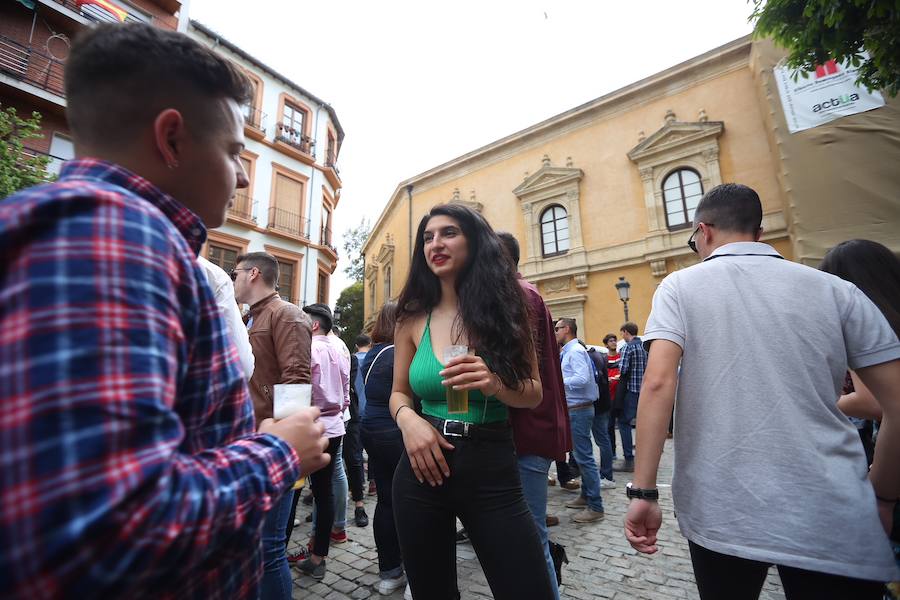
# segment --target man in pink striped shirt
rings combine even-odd
[[[327,305],[318,303],[304,307],[303,311],[309,314],[312,320],[311,368],[312,404],[321,410],[320,422],[325,426],[325,436],[330,440],[326,451],[333,459],[327,466],[309,477],[316,506],[313,538],[311,544],[312,548],[309,558],[297,564],[299,570],[317,580],[324,579],[326,567],[325,558],[328,554],[331,532],[335,518],[335,512],[332,479],[336,455],[340,450],[345,428],[342,413],[349,405],[349,357],[344,357],[336,345],[330,342],[328,337],[333,325],[332,313]]]

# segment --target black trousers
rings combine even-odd
[[[310,475],[309,480],[316,506],[316,518],[314,524],[314,535],[313,554],[324,557],[328,555],[331,531],[335,521],[335,511],[332,478],[334,472],[335,456],[339,449],[343,436],[329,438],[329,444],[326,451],[332,458],[328,465]]]
[[[502,600],[550,600],[554,598],[538,532],[523,495],[511,434],[507,440],[494,441],[448,438],[456,449],[443,452],[451,473],[442,485],[433,487],[426,481],[420,484],[413,474],[408,455],[404,452],[395,473],[393,487],[394,513],[404,562],[413,597],[419,600],[446,600],[456,598],[455,545],[455,518],[459,517],[475,550],[495,599]]]
[[[342,457],[347,474],[350,494],[353,501],[364,501],[364,492],[363,488],[365,481],[363,454],[363,447],[360,434],[360,423],[356,418],[345,424],[346,431],[343,442]]]
[[[378,555],[379,573],[397,577],[393,572],[403,565],[401,551],[394,519],[392,488],[395,469],[404,451],[402,434],[396,426],[392,428],[379,430],[363,427],[361,432],[364,445],[369,456],[370,473],[374,478],[378,492],[373,521],[374,538]]]
[[[757,600],[767,575],[770,564],[717,553],[689,541],[690,552],[695,576],[701,600]],[[882,583],[805,570],[776,564],[787,600],[881,600],[884,587]]]

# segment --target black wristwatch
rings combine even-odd
[[[634,487],[632,482],[626,483],[626,494],[629,499],[637,499],[657,501],[659,497],[659,492],[657,488],[649,489],[643,489]]]

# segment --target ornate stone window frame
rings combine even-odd
[[[700,176],[704,192],[722,182],[719,161],[719,148],[718,139],[724,131],[724,122],[706,120],[705,111],[701,110],[699,122],[679,122],[672,111],[667,112],[665,125],[646,139],[641,132],[641,142],[626,155],[638,168],[643,184],[649,234],[668,233],[662,187],[663,180],[671,173],[682,168],[694,169]],[[673,232],[681,231],[677,227]]]
[[[552,315],[554,322],[563,317],[575,319],[580,339],[588,339],[584,308],[588,296],[585,294],[577,294],[558,298],[545,299],[545,303]]]
[[[542,160],[542,168],[532,175],[526,175],[525,180],[512,191],[519,199],[524,218],[525,230],[525,240],[520,268],[525,277],[537,277],[546,272],[587,272],[587,258],[584,246],[580,217],[580,182],[583,177],[583,170],[572,166],[571,159],[567,159],[567,167],[553,167],[549,158],[546,154]],[[545,257],[543,253],[543,239],[541,228],[540,217],[546,209],[555,205],[561,206],[567,212],[569,231],[569,248],[567,252]]]

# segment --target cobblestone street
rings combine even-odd
[[[629,546],[623,535],[623,520],[627,505],[624,490],[629,474],[617,474],[617,488],[603,491],[606,518],[599,523],[577,524],[570,519],[577,511],[563,505],[575,495],[557,486],[549,488],[548,512],[560,518],[560,525],[550,528],[551,539],[564,545],[570,562],[563,569],[562,597],[583,600],[597,598],[629,600],[697,599],[698,595],[692,573],[687,542],[679,532],[674,518],[670,488],[674,447],[669,439],[661,463],[659,479],[664,522],[660,535],[660,552],[653,556],[640,555]],[[359,529],[350,523],[348,530],[349,542],[331,547],[325,579],[320,583],[293,570],[295,587],[293,598],[307,600],[334,600],[374,598],[402,599],[403,589],[389,596],[380,596],[374,588],[378,581],[377,559],[371,526]],[[463,600],[477,600],[493,598],[471,545],[457,544],[458,580]],[[777,572],[771,569],[760,600],[780,600],[784,598]],[[291,551],[309,538],[310,524],[302,523],[294,532]],[[366,497],[366,509],[371,519],[374,511],[375,497]],[[301,504],[297,514],[301,521],[310,511]],[[352,521],[352,507],[347,512]]]

